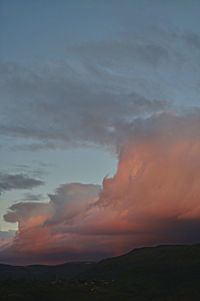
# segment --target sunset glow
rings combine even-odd
[[[12,264],[54,264],[72,261],[96,260],[122,254],[135,248],[163,244],[200,243],[200,125],[200,28],[198,24],[200,8],[198,1],[166,1],[165,5],[160,1],[152,1],[151,6],[145,1],[74,1],[58,1],[57,13],[51,0],[45,9],[44,1],[31,1],[31,9],[25,0],[15,1],[14,7],[7,1],[1,1],[0,24],[6,29],[1,41],[7,40],[9,50],[1,49],[0,76],[0,125],[2,164],[0,171],[1,225],[0,234],[0,262]],[[19,40],[15,48],[13,43],[15,35]],[[23,17],[21,7],[25,10]],[[70,16],[76,16],[76,21]]]

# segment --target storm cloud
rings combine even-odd
[[[27,168],[21,169],[23,164],[33,164],[27,159],[36,154],[44,160],[48,159],[65,168],[65,159],[57,158],[61,150],[87,147],[92,152],[96,148],[109,151],[118,161],[114,176],[104,176],[101,186],[87,183],[76,183],[66,164],[66,178],[72,180],[58,179],[58,170],[54,169],[48,184],[56,186],[47,187],[48,200],[44,201],[44,190],[31,195],[28,191],[25,199],[15,196],[22,201],[9,204],[8,212],[4,214],[4,222],[12,223],[11,227],[17,226],[17,233],[0,251],[0,261],[19,264],[44,263],[52,264],[75,260],[96,260],[109,256],[118,255],[139,246],[167,243],[194,243],[200,241],[200,179],[199,175],[200,165],[200,55],[199,2],[195,1],[152,1],[151,6],[145,1],[115,1],[94,1],[88,5],[79,3],[81,9],[58,6],[60,10],[59,20],[52,24],[52,3],[40,16],[41,10],[24,6],[25,10],[17,9],[15,23],[23,23],[21,11],[27,11],[32,20],[38,20],[37,28],[32,24],[18,28],[16,37],[26,37],[22,46],[10,48],[10,55],[4,54],[4,58],[0,63],[0,132],[2,153],[6,158],[9,149],[9,155],[14,157],[20,151],[26,162],[21,162],[20,172],[0,174],[0,193],[17,189],[30,189],[44,184],[39,173],[31,174]],[[85,161],[82,180],[92,166],[89,158]],[[61,32],[63,41],[59,45],[55,42]],[[78,175],[79,162],[74,162],[74,168]],[[8,30],[5,36],[12,40],[13,36]],[[63,45],[62,54],[54,46]],[[33,40],[33,29],[39,32]],[[47,34],[46,24],[52,29]],[[78,17],[71,21],[74,12]],[[2,17],[7,21],[5,12]],[[102,163],[97,161],[96,167]]]
[[[199,179],[200,159],[200,142],[198,132],[200,119],[198,114],[160,114],[159,116],[147,118],[139,128],[140,132],[136,135],[136,129],[131,123],[129,133],[126,141],[118,154],[118,166],[115,174],[112,178],[105,177],[101,187],[90,184],[73,183],[61,185],[53,194],[49,195],[49,203],[19,203],[11,206],[4,219],[9,222],[18,222],[19,229],[12,246],[8,248],[6,253],[1,252],[0,257],[5,261],[16,261],[24,264],[37,262],[56,263],[73,260],[99,259],[108,256],[117,255],[139,246],[167,243],[193,243],[199,241],[200,219],[199,189],[200,185]]]

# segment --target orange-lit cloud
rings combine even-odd
[[[168,116],[163,115],[152,121],[148,120],[143,129],[138,135],[131,135],[131,130],[120,150],[117,170],[113,178],[104,178],[102,188],[96,185],[87,185],[75,183],[63,185],[58,188],[54,195],[50,195],[50,203],[21,203],[13,205],[5,216],[5,220],[19,223],[19,230],[11,247],[5,252],[0,253],[1,261],[7,262],[30,263],[38,262],[55,263],[71,260],[86,260],[97,259],[107,256],[120,254],[135,247],[152,244],[169,243],[192,243],[199,242],[200,238],[200,179],[199,175],[200,165],[200,140],[198,136],[198,118],[191,116],[187,117]]]

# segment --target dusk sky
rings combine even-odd
[[[105,257],[122,254],[136,247],[169,243],[200,243],[200,0],[194,0],[36,0],[0,0],[0,152],[1,156],[0,173],[0,262],[16,264],[48,263],[53,264],[76,260],[98,260]]]

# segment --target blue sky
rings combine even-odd
[[[0,174],[4,175],[13,174],[18,175],[24,173],[28,178],[41,179],[46,184],[25,189],[13,188],[9,190],[3,189],[0,198],[1,230],[16,229],[16,224],[9,224],[2,219],[8,207],[17,202],[24,201],[28,193],[41,196],[41,201],[48,201],[48,193],[53,193],[56,188],[65,183],[76,182],[100,184],[104,176],[113,174],[116,170],[118,149],[123,142],[124,137],[122,124],[124,120],[130,121],[156,114],[165,109],[170,112],[199,107],[200,99],[200,2],[196,0],[140,1],[117,0],[103,1],[62,1],[0,0],[0,103],[1,107],[0,118],[0,145],[1,159]]]

